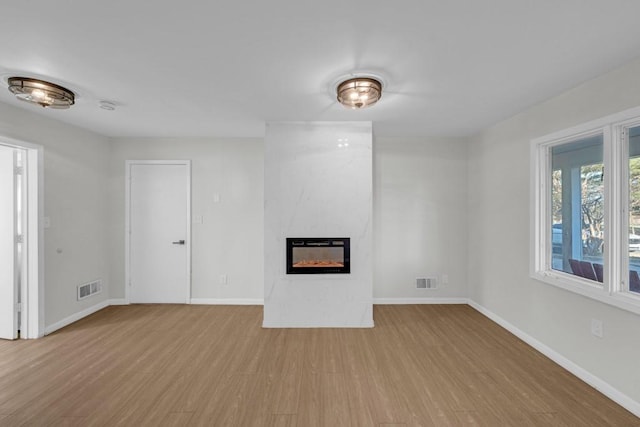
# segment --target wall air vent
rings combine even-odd
[[[419,289],[437,289],[438,285],[438,282],[437,277],[418,277],[420,278],[416,278],[416,288]]]
[[[102,290],[102,284],[101,280],[97,280],[84,284],[78,285],[77,290],[77,299],[82,300],[90,296],[100,293]]]

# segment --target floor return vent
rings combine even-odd
[[[96,280],[94,281],[77,286],[77,296],[78,300],[82,300],[90,296],[102,292],[102,284],[101,280]]]
[[[437,287],[437,278],[435,277],[418,277],[420,278],[416,278],[416,288],[421,289],[436,289]]]

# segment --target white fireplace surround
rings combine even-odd
[[[373,268],[372,263],[372,128],[371,122],[273,122],[267,124],[265,142],[265,252],[264,327],[372,327]],[[286,275],[286,237],[321,237],[341,236],[351,238],[351,274],[304,274]]]

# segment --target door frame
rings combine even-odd
[[[130,226],[131,222],[131,212],[130,208],[131,200],[131,168],[135,165],[182,165],[186,166],[187,180],[187,186],[186,190],[187,200],[187,212],[186,237],[187,241],[186,248],[186,264],[187,280],[185,294],[185,304],[191,304],[191,202],[191,160],[126,160],[125,163],[126,174],[125,179],[125,300],[126,304],[130,304],[131,280],[131,259],[130,236],[131,230]]]
[[[43,146],[3,136],[0,136],[0,145],[24,150],[26,155],[24,161],[23,176],[26,181],[26,203],[25,228],[26,255],[24,261],[26,265],[23,270],[23,279],[20,289],[21,295],[20,324],[21,338],[28,339],[43,337],[45,332],[44,299],[44,183]]]

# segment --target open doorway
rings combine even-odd
[[[0,338],[6,339],[27,338],[36,338],[42,336],[44,331],[42,272],[42,234],[40,228],[42,197],[40,193],[42,174],[42,147],[0,137]]]

